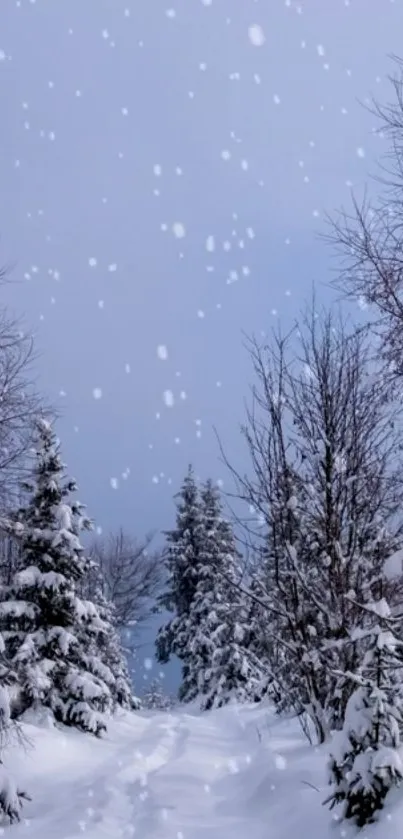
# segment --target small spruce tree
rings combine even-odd
[[[21,512],[13,530],[21,542],[21,569],[16,574],[0,607],[0,620],[7,652],[20,682],[20,712],[32,707],[45,707],[51,710],[56,720],[98,735],[106,729],[104,713],[110,711],[113,704],[111,691],[105,679],[105,667],[94,651],[100,644],[100,637],[106,638],[109,627],[102,621],[94,603],[79,598],[76,588],[90,568],[78,535],[87,524],[80,505],[69,499],[76,488],[75,482],[64,477],[64,465],[60,459],[59,444],[49,423],[42,419],[37,422],[37,451],[31,486],[26,487],[32,493],[28,505]]]
[[[167,711],[171,709],[173,704],[172,698],[165,694],[162,688],[161,681],[155,677],[150,683],[143,697],[143,707],[147,710]]]
[[[174,616],[158,630],[156,641],[156,658],[161,663],[167,663],[173,654],[183,661],[188,647],[189,638],[188,618],[197,587],[199,565],[204,535],[199,494],[192,467],[189,468],[181,489],[176,498],[177,511],[175,529],[167,533],[167,547],[165,562],[168,578],[166,590],[158,599],[158,610],[172,612]]]
[[[369,645],[358,675],[347,674],[356,686],[347,703],[342,731],[336,734],[330,762],[330,779],[333,786],[332,794],[326,801],[331,807],[342,804],[342,818],[352,821],[360,828],[374,821],[384,806],[386,797],[392,788],[400,784],[403,778],[403,766],[399,752],[400,738],[403,722],[403,699],[401,690],[402,644],[397,637],[398,622],[392,617],[387,601],[383,598],[365,607],[366,613],[375,617],[372,627],[368,629]]]
[[[114,709],[120,707],[125,710],[138,709],[139,705],[132,692],[132,686],[125,654],[118,629],[116,625],[116,611],[114,605],[105,594],[105,586],[100,569],[95,561],[91,561],[93,566],[80,587],[80,595],[87,595],[86,599],[93,599],[101,619],[107,628],[107,632],[94,636],[93,641],[94,648],[93,653],[103,667],[103,678],[110,690]]]
[[[247,650],[248,634],[247,621],[248,605],[238,586],[241,575],[240,559],[231,525],[224,517],[219,491],[209,479],[201,489],[201,505],[203,529],[203,538],[195,593],[187,620],[188,645],[184,659],[184,672],[179,697],[182,701],[192,701],[200,695],[202,710],[221,706],[233,699],[240,701],[252,701],[256,694],[262,675],[260,664],[255,656]]]

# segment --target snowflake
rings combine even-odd
[[[175,222],[172,226],[172,230],[175,237],[179,239],[184,238],[186,234],[186,230],[184,224],[180,222]]]
[[[157,355],[160,360],[167,360],[168,358],[168,351],[166,346],[164,345],[159,345],[157,348]]]
[[[93,390],[93,395],[94,399],[98,400],[102,398],[102,389],[98,387],[95,387]]]
[[[266,39],[262,27],[258,24],[253,24],[249,27],[248,32],[249,40],[253,46],[260,47],[264,45]]]
[[[166,406],[169,407],[173,407],[174,403],[174,396],[171,390],[165,390],[163,396],[164,401]]]
[[[287,766],[287,762],[285,758],[278,754],[276,755],[275,756],[275,764],[277,769],[281,771],[285,770]]]

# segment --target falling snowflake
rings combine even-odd
[[[287,768],[287,763],[286,759],[282,756],[276,753],[275,758],[275,764],[277,769],[283,771]]]
[[[93,395],[94,399],[98,400],[102,398],[102,389],[98,387],[97,387],[93,389]]]
[[[215,248],[215,240],[213,235],[209,235],[206,240],[206,250],[211,253],[214,252]]]
[[[157,355],[160,360],[167,360],[168,358],[168,351],[166,346],[164,345],[159,345],[157,348]]]
[[[111,478],[110,479],[110,484],[112,489],[118,489],[118,479],[113,477]]]
[[[186,230],[184,224],[180,222],[175,222],[172,226],[172,230],[175,237],[179,239],[184,238],[186,234]]]
[[[97,259],[94,257],[90,257],[88,261],[89,266],[93,268],[97,266]]]
[[[249,27],[248,32],[249,40],[253,46],[260,47],[264,45],[266,39],[262,27],[258,24],[253,24]]]
[[[171,390],[165,390],[163,394],[163,396],[164,402],[167,407],[173,407],[174,405],[175,399],[174,401],[174,396]]]

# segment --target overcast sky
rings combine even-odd
[[[121,525],[136,535],[173,524],[172,497],[190,460],[199,474],[228,482],[211,427],[215,425],[238,465],[248,465],[238,441],[250,371],[241,332],[268,332],[278,319],[287,326],[315,282],[322,285],[321,298],[329,300],[330,255],[317,239],[324,213],[349,202],[351,185],[361,190],[383,147],[372,118],[359,103],[369,97],[388,98],[389,55],[401,51],[403,12],[401,0],[257,0],[1,0],[0,19],[0,81],[2,112],[0,171],[1,262],[14,263],[15,286],[3,292],[4,298],[37,334],[39,381],[64,415],[58,427],[66,460],[80,487],[80,496],[103,531]]]

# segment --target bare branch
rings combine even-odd
[[[153,603],[164,581],[164,570],[161,551],[151,548],[154,534],[149,534],[141,541],[136,540],[120,528],[116,533],[111,533],[106,539],[96,538],[90,548],[90,555],[99,565],[105,584],[105,592],[115,606],[118,626],[123,627],[138,625],[148,619],[152,612]]]

